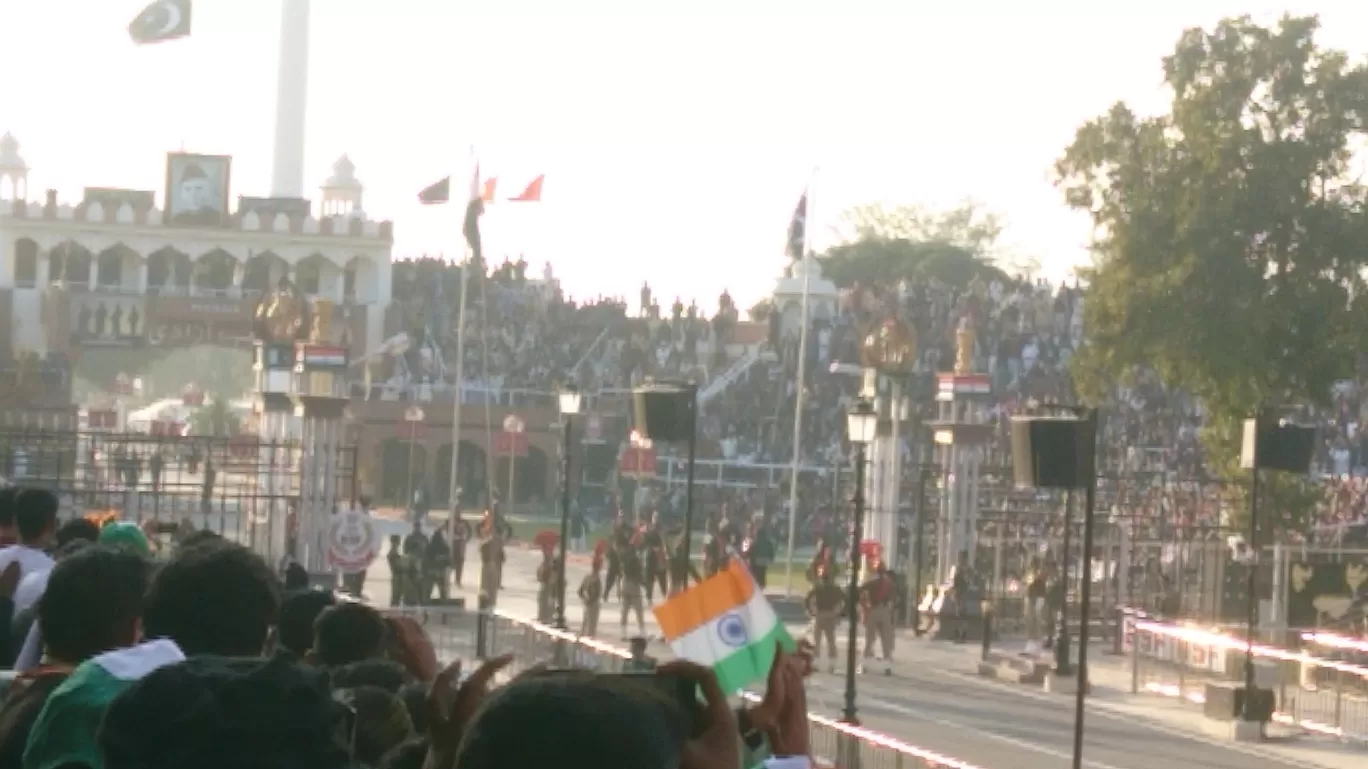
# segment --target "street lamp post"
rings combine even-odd
[[[1071,489],[1065,489],[1064,526],[1059,583],[1062,590],[1062,599],[1060,603],[1060,613],[1055,643],[1055,673],[1060,676],[1072,675],[1072,668],[1068,619],[1068,599],[1070,587],[1070,543],[1073,515],[1073,498]],[[1079,631],[1085,633],[1086,627]],[[1083,579],[1090,578],[1086,574]]]
[[[854,519],[851,533],[849,566],[850,570],[846,601],[848,628],[848,639],[845,702],[843,722],[857,724],[856,692],[859,588],[860,570],[860,549],[863,537],[865,452],[868,444],[874,440],[878,424],[877,412],[867,400],[860,399],[848,414],[848,437],[854,449],[855,483],[853,498]]]
[[[566,566],[570,511],[570,482],[572,439],[572,418],[580,413],[582,396],[574,385],[566,385],[559,394],[559,407],[562,417],[563,440],[561,489],[562,499],[558,561],[558,589],[555,628],[562,630],[566,629],[565,609],[566,605]]]

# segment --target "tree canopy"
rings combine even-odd
[[[1003,277],[1002,271],[991,263],[990,253],[1002,228],[996,217],[981,210],[976,204],[966,203],[955,209],[944,212],[932,212],[917,206],[900,206],[889,208],[876,204],[857,206],[842,214],[844,242],[819,255],[825,277],[844,288],[858,281],[865,284],[890,283],[919,277],[934,278],[956,286],[965,286],[974,276]]]
[[[1096,401],[1138,364],[1152,366],[1168,384],[1200,398],[1209,416],[1205,441],[1210,465],[1233,473],[1241,420],[1258,408],[1325,402],[1335,381],[1353,375],[1365,325],[1366,191],[1351,171],[1352,151],[1363,139],[1368,105],[1368,72],[1341,52],[1316,45],[1317,19],[1289,16],[1267,29],[1244,17],[1224,20],[1211,30],[1185,30],[1162,69],[1173,99],[1167,114],[1143,118],[1122,102],[1082,126],[1057,164],[1058,183],[1070,207],[1090,213],[1095,227],[1093,266],[1083,273],[1091,288],[1085,306],[1086,345],[1074,359],[1075,382],[1084,396]],[[1290,513],[1300,503],[1286,498],[1269,506]]]

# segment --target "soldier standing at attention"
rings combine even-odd
[[[643,566],[640,554],[635,549],[629,548],[620,555],[622,573],[620,591],[620,595],[622,607],[621,620],[622,636],[626,634],[630,613],[635,612],[639,631],[645,635],[643,599]]]
[[[578,595],[584,604],[584,608],[580,635],[591,637],[596,635],[603,589],[601,574],[602,566],[602,559],[594,558],[592,565],[592,570],[583,580],[578,590]]]
[[[825,636],[828,652],[828,672],[834,673],[837,655],[835,633],[838,622],[845,608],[844,592],[835,584],[834,577],[828,569],[820,568],[818,575],[818,582],[811,589],[805,598],[805,608],[812,619],[814,644],[813,656],[814,662],[820,657]]]
[[[872,658],[875,639],[880,642],[885,675],[892,675],[892,658],[894,639],[892,616],[892,607],[896,592],[896,586],[881,561],[874,561],[871,565],[874,573],[872,578],[861,587],[861,602],[864,613],[866,636],[864,655],[866,659]]]

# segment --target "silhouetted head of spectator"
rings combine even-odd
[[[59,548],[73,541],[83,540],[92,544],[98,541],[100,533],[99,527],[93,522],[84,517],[78,517],[66,522],[57,529],[56,536],[56,543]]]
[[[379,765],[379,769],[422,769],[426,760],[428,751],[428,742],[424,739],[412,739],[396,748],[386,755]]]
[[[345,709],[335,701],[321,672],[274,657],[268,660],[202,656],[155,670],[117,697],[106,713],[99,739],[106,769],[242,769],[247,766],[256,769],[345,769],[353,765],[339,736],[346,720]]]
[[[134,553],[98,546],[84,545],[81,550],[59,560],[53,569],[38,607],[38,623],[49,658],[73,666],[104,651],[131,645],[138,640],[140,620],[150,578],[150,563]]]
[[[354,751],[354,759],[367,766],[375,766],[386,754],[416,736],[406,707],[396,695],[381,688],[372,686],[359,686],[354,688],[340,688],[335,691],[336,698],[354,713],[353,734],[345,735]]]
[[[381,659],[385,657],[388,626],[381,614],[373,608],[356,602],[345,601],[323,611],[315,621],[311,660],[325,667],[332,668],[372,659]]]
[[[428,733],[427,713],[427,703],[429,691],[429,686],[424,683],[412,683],[406,685],[400,690],[399,695],[407,708],[416,733],[422,737]]]
[[[17,496],[14,503],[15,519],[19,541],[26,546],[38,549],[44,549],[52,543],[55,537],[59,504],[56,496],[50,491],[43,489],[24,489]]]
[[[151,585],[144,614],[144,631],[148,638],[170,637],[187,656],[211,654],[233,657],[255,657],[262,653],[269,629],[276,619],[280,606],[279,581],[261,558],[238,544],[221,539],[181,549],[159,569]]]
[[[284,573],[284,589],[288,591],[299,590],[303,590],[309,588],[309,576],[307,571],[301,564],[292,561],[287,566]]]
[[[320,613],[337,603],[332,592],[315,590],[294,590],[286,593],[282,601],[276,632],[277,646],[300,659],[311,649],[314,638],[314,625]]]
[[[401,664],[389,660],[371,659],[334,668],[330,672],[332,685],[338,689],[344,689],[360,687],[377,687],[397,696],[410,679]]]
[[[538,766],[593,766],[602,769],[672,769],[679,764],[681,751],[688,736],[688,719],[677,706],[652,688],[621,676],[600,676],[585,672],[567,672],[516,680],[492,693],[467,728],[456,759],[461,769],[511,769]],[[529,739],[528,724],[537,724],[536,739]]]
[[[202,544],[222,541],[223,539],[219,534],[207,529],[201,529],[190,534],[184,538],[180,544],[181,549],[191,548]]]

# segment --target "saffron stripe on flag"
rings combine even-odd
[[[673,640],[718,617],[747,604],[756,588],[755,583],[740,561],[733,559],[723,571],[708,578],[653,609],[655,616],[665,638]]]

